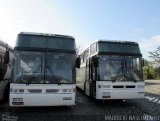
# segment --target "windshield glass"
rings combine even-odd
[[[141,77],[143,77],[142,73],[141,60],[140,58],[132,57],[126,57],[126,62],[125,66],[126,68],[125,69],[126,75],[125,75],[127,80],[129,80],[140,81],[144,79]]]
[[[42,83],[44,82],[43,78],[44,68],[43,70],[44,62],[44,54],[40,52],[19,52],[15,53],[15,58],[14,75],[14,79],[13,81],[17,83],[26,83],[30,82],[31,83]]]
[[[114,81],[143,81],[143,76],[141,64],[141,58],[130,56],[114,56],[100,55],[99,58],[99,80]]]
[[[120,76],[122,76],[122,57],[118,56],[109,56],[101,55],[99,58],[99,76],[100,80],[105,80],[114,81]]]
[[[15,54],[15,59],[14,72],[13,76],[14,76],[13,82],[18,83],[34,84],[43,83],[73,83],[75,80],[73,76],[75,72],[74,65],[75,55],[73,54],[62,53],[46,52],[24,52],[16,51]]]
[[[75,81],[73,77],[74,73],[75,73],[74,64],[75,56],[74,54],[62,53],[58,53],[50,52],[50,53],[48,52],[46,56],[46,60],[45,77],[45,82],[48,83],[73,83],[71,82]]]

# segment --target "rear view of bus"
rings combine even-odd
[[[12,81],[10,85],[10,106],[52,106],[71,105],[75,105],[75,62],[76,56],[75,45],[75,41],[73,37],[69,36],[38,33],[30,33],[22,32],[18,35],[17,39],[14,53],[15,57],[14,59],[12,77]]]

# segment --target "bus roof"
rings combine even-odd
[[[3,48],[7,48],[11,50],[12,50],[14,49],[5,42],[1,40],[0,41],[0,46],[5,47]]]
[[[109,40],[105,39],[107,40],[103,39],[98,39],[100,40],[96,40],[93,42],[88,46],[84,49],[83,49],[79,52],[82,53],[92,45],[92,44],[97,43],[102,43],[100,42],[105,43],[116,43],[129,44],[139,44],[136,42],[131,41],[117,40]]]
[[[18,34],[15,47],[14,46],[14,50],[29,51],[43,51],[41,52],[48,51],[54,51],[61,52],[59,51],[74,52],[75,54],[75,39],[71,36],[63,35],[53,34],[43,33],[27,32],[22,32]]]
[[[117,54],[126,55],[124,54],[129,55],[137,55],[142,56],[142,55],[139,48],[139,44],[136,42],[129,41],[117,40],[108,40],[100,39],[98,40],[97,40],[90,44],[87,48],[82,50],[79,54],[79,55],[83,53],[89,49],[90,47],[90,52],[91,54],[91,49],[92,45],[96,44],[96,42],[98,46],[99,46],[97,51],[95,51],[94,54],[96,54],[96,52],[100,53]]]
[[[119,40],[99,40],[94,42],[95,43],[96,42],[109,43],[116,43],[129,44],[139,44],[136,42],[131,41]],[[92,44],[93,44],[93,43],[92,42]]]
[[[72,36],[66,35],[55,34],[45,33],[31,32],[21,32],[17,35],[22,35],[20,34],[27,35],[34,35],[41,36],[45,36],[58,37],[69,38],[73,38],[74,39]]]

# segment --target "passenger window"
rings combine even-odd
[[[95,42],[94,45],[93,43],[90,47],[90,53],[93,54],[97,51],[97,47]]]
[[[80,55],[81,62],[82,64],[84,60],[83,55],[84,54]]]
[[[86,62],[86,61],[89,56],[89,49],[85,51],[84,56],[84,62]]]

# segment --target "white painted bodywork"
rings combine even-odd
[[[10,94],[9,105],[14,107],[21,106],[21,107],[26,106],[66,106],[75,105],[75,84],[60,84],[62,85],[54,84],[32,84],[28,85],[24,84],[11,84],[10,87]],[[36,89],[41,90],[43,91],[39,93],[32,92],[32,93],[27,90],[38,90]],[[24,89],[24,92],[13,92],[13,90],[17,90],[15,89]],[[13,102],[19,102],[23,102],[23,105],[13,105]],[[46,92],[46,89],[57,90],[59,91],[53,92]],[[63,91],[66,89],[67,89],[67,91]],[[15,101],[15,99],[19,99],[17,100]],[[66,99],[70,98],[69,99],[69,100]]]
[[[96,81],[96,99],[108,99],[106,100],[111,99],[131,99],[144,98],[144,88],[145,82],[135,82],[131,81],[125,82],[119,82],[103,81]],[[113,88],[113,86],[123,86],[124,88]],[[132,86],[135,85],[135,88],[125,88],[127,86]],[[107,98],[101,98],[104,96],[110,96]],[[142,85],[140,86],[137,85]],[[100,85],[102,86],[99,86]],[[99,88],[100,87],[102,88]]]

